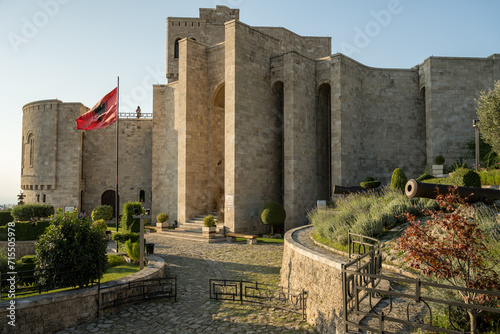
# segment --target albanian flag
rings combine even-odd
[[[104,128],[114,123],[117,119],[117,88],[113,90],[105,96],[90,110],[76,119],[77,125],[77,129],[82,130],[90,130]]]

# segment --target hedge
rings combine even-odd
[[[13,221],[14,219],[12,215],[11,216],[11,211],[0,211],[0,226],[4,226],[8,223]]]
[[[44,204],[23,204],[14,206],[11,212],[12,215],[16,221],[35,221],[41,218],[48,218],[54,214],[54,208],[52,205]]]
[[[140,230],[140,219],[134,219],[133,217],[135,214],[135,209],[137,209],[140,216],[143,212],[143,208],[141,203],[137,202],[127,202],[123,207],[123,213],[121,221],[121,226],[124,231],[139,232]]]
[[[45,230],[52,222],[45,220],[44,221],[30,222],[15,222],[15,235],[16,241],[24,241],[37,240],[39,236],[43,234]],[[8,231],[8,226],[2,226],[0,229],[0,241],[7,241]]]
[[[465,168],[459,168],[453,172],[451,176],[444,178],[436,178],[423,180],[421,181],[425,183],[438,184],[457,186],[464,187],[474,187],[481,188],[481,182],[480,177],[478,173],[472,170]]]

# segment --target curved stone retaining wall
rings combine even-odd
[[[12,308],[9,300],[0,301],[0,333],[27,333],[34,334],[39,333],[47,334],[56,332],[91,320],[97,317],[98,308],[97,303],[98,287],[94,287],[61,292],[15,299],[14,310],[15,319],[14,326],[9,325],[9,315],[13,313],[8,308]],[[141,271],[118,280],[111,281],[101,284],[101,288],[106,288],[133,281],[163,277],[164,272],[165,262],[160,256],[148,256],[148,266]]]
[[[304,289],[307,293],[306,309],[307,321],[317,329],[321,333],[343,333],[342,322],[342,284],[341,267],[342,261],[333,259],[323,254],[305,246],[296,240],[296,234],[305,229],[312,229],[312,226],[304,226],[288,231],[285,236],[283,259],[281,273],[281,285],[292,289],[299,290]]]

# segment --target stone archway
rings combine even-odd
[[[323,83],[318,87],[317,98],[316,126],[317,140],[317,156],[318,198],[324,200],[330,200],[332,193],[331,144],[331,88],[329,83]]]
[[[209,183],[209,195],[208,212],[215,212],[218,216],[219,220],[223,220],[225,189],[225,84],[221,83],[214,91],[210,107],[210,118],[209,122],[210,130],[209,144],[210,148],[209,153],[209,172],[210,176]]]
[[[113,209],[113,218],[117,217],[116,216],[115,199],[115,191],[113,190],[106,190],[101,196],[101,205],[108,205],[112,207]],[[119,200],[119,195],[118,198]]]

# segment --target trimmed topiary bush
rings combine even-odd
[[[215,219],[214,219],[213,215],[209,215],[205,217],[204,216],[203,223],[205,227],[215,227],[216,225]]]
[[[432,175],[427,173],[425,173],[421,175],[417,178],[416,177],[416,181],[423,182],[425,180],[433,179],[436,178]]]
[[[391,189],[395,189],[403,191],[408,180],[404,172],[401,168],[396,168],[392,174],[391,183],[390,185]]]
[[[454,185],[466,187],[481,187],[481,179],[478,173],[472,170],[464,168],[459,168],[452,173],[451,179]]]
[[[106,254],[107,246],[107,242],[103,237],[101,232],[92,226],[88,218],[81,219],[77,217],[76,211],[62,213],[62,210],[58,210],[46,232],[41,236],[36,244],[36,269],[41,270],[50,275],[43,275],[39,279],[41,285],[47,285],[48,288],[59,287],[86,286],[92,282],[102,277],[107,268],[107,258]],[[65,268],[64,272],[54,268]]]
[[[381,185],[381,181],[377,181],[372,177],[366,177],[363,182],[360,182],[360,186],[364,188],[371,189],[373,189],[378,187]]]
[[[11,216],[11,211],[0,211],[0,226],[4,226],[8,224],[6,223],[12,222],[14,219],[12,215]]]
[[[92,221],[96,221],[101,219],[105,220],[109,220],[112,219],[113,215],[113,207],[109,205],[100,205],[96,207],[95,207],[91,214]]]
[[[422,180],[421,182],[433,184],[438,184],[455,186],[468,187],[476,187],[481,188],[481,180],[480,175],[476,172],[472,170],[465,168],[457,168],[451,176],[444,178],[434,178]]]
[[[13,207],[11,214],[16,221],[34,221],[38,220],[42,218],[48,218],[54,214],[54,208],[52,205],[44,204],[24,204],[18,205]]]
[[[282,205],[276,202],[269,202],[264,204],[261,208],[259,213],[259,217],[263,224],[267,225],[271,225],[271,235],[273,232],[273,226],[283,224],[286,218],[286,213]]]
[[[443,155],[439,155],[435,157],[434,161],[435,165],[443,165],[445,161],[445,159]]]
[[[158,214],[156,218],[159,223],[163,223],[167,221],[169,219],[169,215],[165,213],[161,213],[159,214]]]
[[[100,219],[93,222],[92,221],[92,226],[103,233],[104,234],[107,229],[107,227],[106,223],[104,219]]]
[[[121,226],[123,231],[138,232],[140,231],[140,219],[133,218],[137,209],[140,216],[144,211],[141,203],[137,202],[127,202],[123,207],[123,215],[121,221]]]

